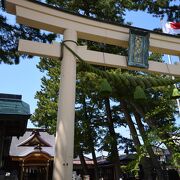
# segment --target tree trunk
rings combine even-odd
[[[84,103],[83,101],[84,109],[85,117],[87,120],[88,130],[87,130],[89,137],[89,144],[91,151],[93,159],[94,165],[94,174],[95,180],[98,180],[99,179],[98,174],[98,165],[96,156],[95,151],[94,143],[92,135],[92,130],[93,130],[90,123],[87,112],[86,102],[85,101],[85,97],[84,99]]]
[[[95,180],[99,180],[99,177],[98,174],[99,176],[98,171],[98,165],[96,156],[95,151],[93,146],[92,148],[92,154],[94,165],[94,170]]]
[[[132,136],[133,141],[136,148],[136,149],[140,148],[141,144],[139,140],[137,132],[131,117],[129,111],[128,113],[127,104],[124,100],[120,100],[120,104],[125,117],[127,123],[130,130],[130,132]]]
[[[161,132],[157,134],[162,141],[163,139],[163,142],[166,146],[170,153],[170,156],[171,158],[174,152],[178,152],[180,151],[180,147],[175,144],[171,137],[167,132],[163,131],[161,131]],[[158,125],[151,119],[145,119],[145,114],[142,108],[139,106],[133,103],[131,103],[131,104],[139,115],[141,115],[150,128],[155,129],[153,128],[158,129]]]
[[[120,170],[121,172],[120,166],[120,162],[118,150],[117,145],[117,139],[116,134],[114,128],[112,117],[112,113],[111,111],[109,98],[105,98],[105,106],[107,115],[107,119],[109,131],[110,135],[112,139],[111,149],[111,153],[113,156],[113,161],[115,172],[115,180],[119,180],[120,178]]]
[[[138,127],[140,133],[144,142],[144,144],[149,155],[152,161],[153,165],[153,166],[155,169],[158,179],[159,180],[165,180],[166,178],[165,174],[164,174],[159,161],[157,156],[155,155],[151,145],[148,140],[148,138],[144,129],[144,125],[142,124],[140,115],[136,112],[134,112],[134,114]]]
[[[139,140],[137,132],[132,119],[129,112],[128,111],[127,104],[124,100],[120,100],[120,104],[125,117],[127,123],[130,130],[130,132],[132,136],[133,141],[137,151],[137,153],[140,148],[141,144]],[[144,157],[143,158],[141,162],[139,162],[142,166],[143,172],[141,169],[140,171],[141,177],[139,178],[142,178],[146,180],[153,180],[152,173],[151,173],[153,169],[152,164],[151,162],[147,163],[146,159],[148,158]]]
[[[88,175],[88,170],[86,162],[84,158],[83,152],[80,146],[79,151],[79,156],[81,163],[83,171],[83,175]]]

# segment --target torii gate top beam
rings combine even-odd
[[[128,47],[129,33],[129,29],[134,27],[112,24],[108,23],[91,19],[86,17],[73,14],[44,4],[39,2],[27,0],[6,0],[6,9],[9,13],[16,14],[17,18],[17,22],[23,24],[36,28],[42,29],[50,31],[57,33],[63,33],[65,29],[74,29],[78,34],[78,38],[90,40],[124,47]],[[165,54],[180,55],[180,38],[163,34],[153,33],[155,32],[150,31],[150,51],[155,52],[163,53]]]

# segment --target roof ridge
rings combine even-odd
[[[31,132],[33,133],[26,139],[17,146],[33,146],[33,147],[38,145],[38,144],[43,147],[51,147],[51,145],[42,138],[41,139],[41,134],[40,136],[39,131],[33,131],[35,132]],[[36,138],[37,138],[37,143],[32,141]],[[38,142],[39,140],[39,144]]]

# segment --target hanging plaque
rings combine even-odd
[[[149,36],[150,36],[149,32],[145,31],[139,30],[130,29],[129,37],[129,41],[128,58],[128,66],[133,66],[143,68],[147,68],[149,67],[148,63],[149,49]]]

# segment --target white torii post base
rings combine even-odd
[[[55,152],[54,163],[53,180],[72,180],[73,162],[74,139],[74,128],[75,106],[75,98],[76,76],[76,60],[75,58],[70,51],[65,48],[64,47],[63,57],[64,55],[61,65],[61,75],[60,86],[59,97],[58,108],[57,123],[57,127],[55,143]],[[67,29],[64,32],[64,40],[72,40],[76,42],[77,40],[77,32],[73,30]],[[76,43],[72,42],[66,42],[67,45],[75,51],[76,51]]]

